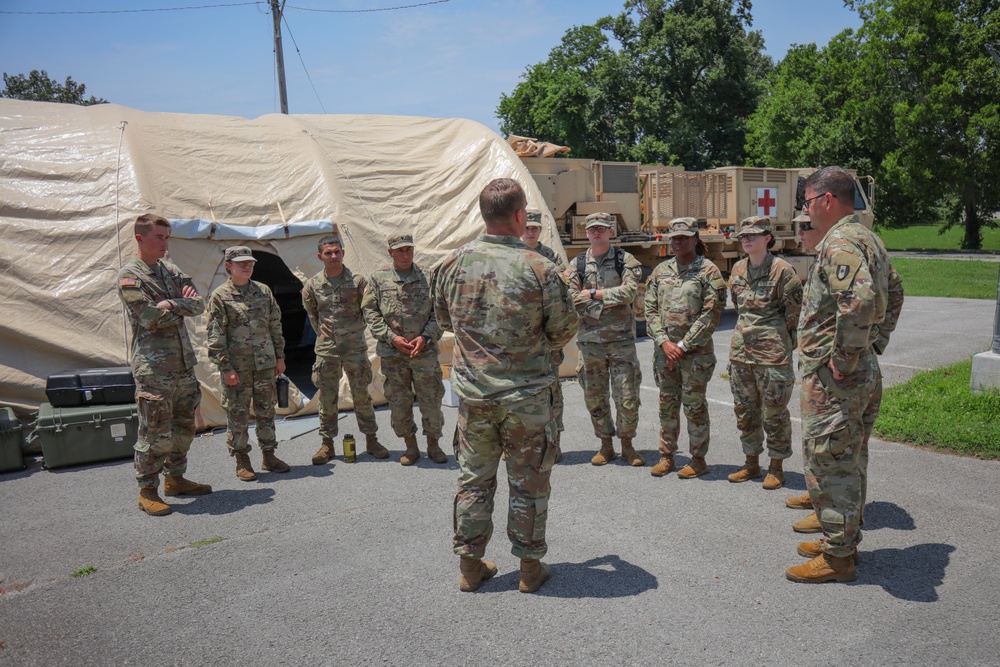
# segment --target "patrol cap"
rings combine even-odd
[[[542,215],[541,211],[534,209],[527,209],[527,220],[526,227],[542,227]]]
[[[411,234],[396,234],[398,235],[393,235],[388,238],[388,248],[391,250],[406,247],[414,247],[413,238]]]
[[[616,218],[614,215],[606,212],[599,212],[591,214],[586,217],[585,225],[585,229],[589,229],[595,227],[600,227],[613,228],[615,224]]]
[[[225,262],[239,262],[256,261],[250,248],[245,246],[234,246],[226,249],[225,254]]]
[[[695,236],[698,232],[698,227],[697,220],[692,217],[682,217],[671,220],[668,224],[668,232],[665,237],[669,239],[678,236]]]
[[[751,216],[741,221],[739,231],[734,235],[738,238],[745,235],[760,234],[771,234],[770,218],[766,216]]]

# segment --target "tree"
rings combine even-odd
[[[0,93],[0,97],[33,101],[43,101],[74,104],[86,106],[107,103],[106,99],[96,98],[92,95],[88,98],[84,98],[86,86],[75,82],[71,77],[67,76],[64,85],[48,77],[46,70],[32,70],[28,76],[22,74],[10,75],[3,73],[5,88]]]
[[[763,54],[763,40],[759,33],[746,31],[751,24],[750,0],[627,0],[620,16],[602,18],[594,25],[570,29],[546,61],[530,67],[511,96],[503,95],[497,111],[503,133],[534,136],[570,146],[574,155],[599,159],[682,164],[692,169],[743,162],[745,122],[761,96],[761,81],[771,67],[771,59]]]

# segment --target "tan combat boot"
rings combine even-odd
[[[242,481],[253,481],[257,479],[257,477],[252,467],[249,456],[248,451],[239,451],[234,454],[237,466],[236,471],[236,476]]]
[[[551,572],[550,566],[536,559],[522,559],[520,573],[519,591],[523,593],[531,593],[536,591],[549,579]]]
[[[763,489],[768,490],[775,490],[782,487],[784,481],[783,468],[783,461],[779,459],[771,459],[766,476],[762,485]]]
[[[313,465],[321,465],[330,461],[335,456],[333,441],[324,439],[319,450],[314,454],[311,460]]]
[[[615,459],[616,455],[613,448],[612,438],[608,437],[609,438],[601,438],[601,449],[591,460],[592,465],[598,466],[602,466]]]
[[[467,592],[471,592],[479,589],[482,582],[491,578],[497,573],[497,567],[495,563],[491,561],[483,559],[481,560],[463,556],[460,559],[460,591]]]
[[[174,476],[166,475],[164,478],[164,496],[195,496],[208,494],[212,492],[212,486],[205,484],[201,484],[185,479],[182,475]]]
[[[266,450],[262,452],[262,470],[267,471],[281,473],[290,472],[290,466],[280,459],[276,457],[274,450]]]
[[[156,488],[141,488],[139,493],[138,502],[139,508],[146,513],[152,516],[162,516],[170,514],[173,510],[159,496]]]
[[[759,457],[754,455],[747,455],[744,465],[737,471],[729,475],[727,478],[731,483],[740,483],[761,477],[762,473],[759,464]]]
[[[437,438],[427,437],[427,455],[435,464],[445,464],[448,460],[447,455],[440,449]]]
[[[415,435],[404,436],[404,442],[406,446],[406,449],[400,460],[401,465],[406,466],[413,466],[420,457],[420,453],[418,448],[417,439]]]
[[[703,456],[693,456],[688,465],[678,471],[677,476],[683,479],[689,479],[698,477],[708,473],[709,469]]]
[[[814,558],[824,553],[822,547],[822,540],[814,540],[816,541],[798,543],[797,553],[802,556],[808,558]],[[852,556],[852,562],[857,566],[859,559],[857,548],[855,545]]]
[[[791,497],[786,499],[785,503],[787,508],[795,509],[808,510],[813,511],[812,501],[808,492],[800,496]]]
[[[386,448],[378,442],[376,434],[366,434],[366,452],[377,459],[384,459],[389,458],[390,454]]]
[[[657,477],[661,477],[674,470],[675,465],[673,456],[671,453],[666,455],[662,455],[658,463],[654,465],[651,471],[651,475]]]
[[[634,467],[641,467],[645,465],[645,460],[634,450],[632,442],[632,438],[621,438],[622,458]]]
[[[817,533],[822,532],[822,528],[816,512],[814,511],[802,519],[793,523],[792,526],[794,531],[800,533]]]
[[[821,583],[829,581],[844,582],[853,581],[856,577],[856,569],[851,557],[836,557],[824,553],[800,565],[786,569],[786,578],[796,583]]]

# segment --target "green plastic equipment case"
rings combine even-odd
[[[24,468],[24,464],[22,452],[22,428],[21,424],[10,407],[0,407],[0,472],[16,471]]]
[[[133,447],[137,439],[138,411],[137,404],[101,405],[61,408],[45,403],[40,405],[36,426],[28,440],[41,440],[44,467],[49,469],[65,466],[127,458],[134,456]]]

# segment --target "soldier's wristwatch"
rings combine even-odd
[[[592,299],[596,298],[596,292],[597,290],[593,288],[592,287],[589,291],[590,297]]]

